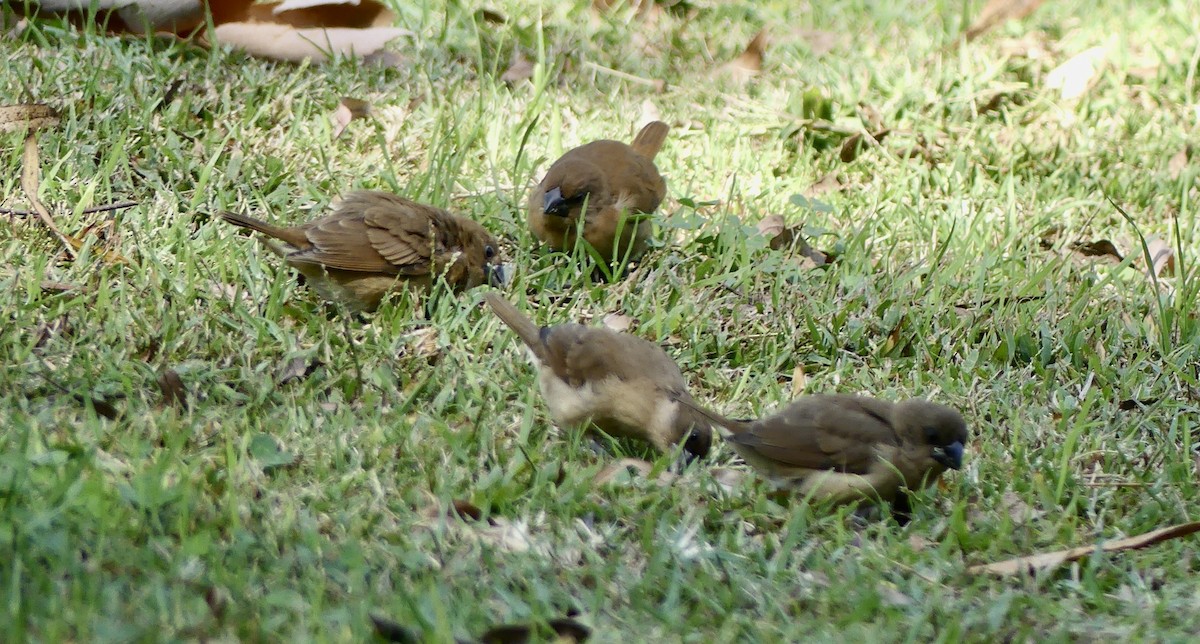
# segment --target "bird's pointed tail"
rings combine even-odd
[[[541,329],[529,318],[523,314],[505,298],[494,292],[489,292],[484,295],[484,299],[500,319],[516,333],[527,346],[537,354],[541,355],[539,349],[542,343],[540,335]]]
[[[653,160],[661,148],[670,129],[666,123],[659,121],[652,121],[643,127],[633,140],[632,146],[637,153],[649,159]]]

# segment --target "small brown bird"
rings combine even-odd
[[[642,128],[630,145],[612,140],[596,140],[568,151],[552,165],[539,185],[531,192],[528,209],[528,224],[534,236],[554,250],[570,251],[575,247],[580,228],[583,237],[606,262],[638,259],[647,250],[651,227],[647,215],[654,212],[665,197],[666,185],[653,161],[665,140],[670,127],[661,121],[653,121]]]
[[[728,440],[745,461],[773,483],[812,498],[840,504],[854,501],[879,499],[891,502],[898,516],[911,512],[903,488],[914,490],[934,483],[947,468],[959,470],[968,433],[964,419],[956,410],[918,398],[896,403],[853,395],[813,395],[800,398],[776,414],[758,420],[732,420],[695,406],[694,401],[686,400],[685,404],[704,413],[719,427],[729,432]]]
[[[326,299],[344,303],[356,310],[374,311],[387,292],[409,286],[426,290],[441,277],[456,291],[472,288],[487,282],[498,285],[503,279],[496,241],[481,225],[472,220],[386,192],[376,191],[356,191],[346,195],[332,213],[296,227],[280,227],[243,214],[224,212],[219,215],[229,223],[254,230],[286,243],[289,248],[281,249],[273,244],[267,244],[308,279]]]
[[[555,423],[563,427],[578,427],[590,421],[608,435],[643,440],[665,453],[681,441],[689,459],[705,457],[711,448],[712,430],[709,421],[696,407],[686,389],[686,383],[678,366],[659,346],[632,335],[573,323],[538,327],[498,293],[488,293],[484,296],[492,309],[525,343],[539,372],[539,387]]]

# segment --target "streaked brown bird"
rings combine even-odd
[[[654,212],[665,197],[667,185],[653,162],[670,128],[661,121],[653,121],[642,128],[630,145],[615,140],[596,140],[568,151],[551,166],[542,180],[531,192],[528,208],[529,229],[539,241],[556,250],[569,252],[574,249],[580,229],[583,237],[606,262],[639,259],[647,249],[652,226],[647,216]]]
[[[304,275],[325,299],[345,304],[355,310],[374,311],[387,293],[400,288],[429,289],[436,280],[443,279],[455,292],[488,283],[499,284],[503,280],[497,242],[485,228],[473,220],[390,193],[378,191],[355,191],[346,195],[330,214],[298,226],[282,227],[240,213],[224,212],[219,215],[229,223],[256,231],[285,243],[287,247],[281,248],[268,242],[268,246]]]
[[[880,499],[891,503],[898,519],[905,520],[911,510],[904,489],[916,490],[934,483],[946,469],[960,469],[968,433],[965,421],[957,411],[919,398],[896,403],[863,396],[844,395],[814,395],[801,397],[776,414],[757,420],[733,420],[696,406],[690,399],[684,403],[705,414],[720,428],[739,455],[751,466],[774,484],[812,498],[837,504]]]
[[[607,435],[645,440],[664,453],[680,443],[690,459],[706,457],[711,446],[712,430],[709,421],[696,407],[686,389],[686,383],[678,366],[659,346],[632,335],[573,323],[539,327],[504,298],[496,293],[487,293],[484,298],[502,321],[514,331],[527,347],[539,372],[539,387],[555,423],[564,428],[584,426],[589,420]]]

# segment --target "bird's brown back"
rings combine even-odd
[[[871,398],[842,395],[805,396],[777,414],[746,424],[745,430],[729,438],[744,449],[750,449],[764,457],[788,466],[812,469],[829,469],[847,473],[866,474],[877,460],[875,445],[896,445],[900,442],[891,424],[892,403]]]

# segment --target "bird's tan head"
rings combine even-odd
[[[470,219],[459,217],[456,219],[458,246],[450,250],[454,258],[453,263],[446,271],[447,278],[456,288],[469,289],[488,283],[493,286],[503,285],[504,279],[498,242],[482,225]]]
[[[542,203],[536,205],[547,215],[573,220],[578,218],[586,201],[588,211],[592,212],[605,206],[604,200],[608,198],[608,187],[604,174],[593,164],[577,160],[562,160],[552,166],[542,182],[543,192]]]
[[[912,399],[897,404],[892,421],[899,437],[908,447],[928,456],[936,466],[957,470],[961,468],[964,449],[969,437],[965,420],[959,412],[948,407],[920,399]]]

